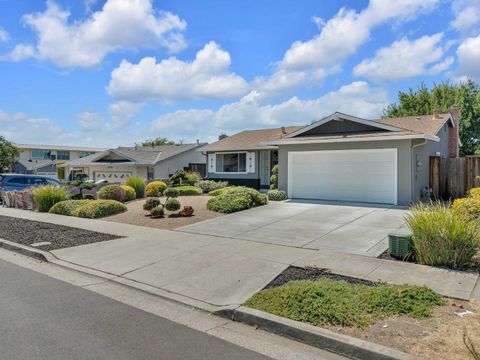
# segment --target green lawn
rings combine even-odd
[[[371,286],[350,283],[342,280],[333,280],[325,278],[314,281],[292,281],[279,287],[263,290],[256,294],[245,303],[246,306],[295,320],[309,323],[318,326],[335,325],[365,327],[389,316],[405,314],[418,318],[430,316],[434,307],[446,303],[442,297],[426,287],[403,285],[403,286],[382,284]]]

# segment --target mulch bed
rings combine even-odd
[[[5,216],[0,216],[0,238],[28,246],[35,243],[44,242],[49,242],[52,244],[34,247],[42,250],[52,250],[105,241],[121,238],[118,236],[59,225]]]
[[[290,281],[307,280],[317,280],[321,278],[328,278],[334,280],[341,280],[346,281],[353,284],[361,284],[369,286],[373,286],[377,284],[371,281],[335,274],[326,269],[311,267],[302,268],[302,267],[290,266],[286,269],[267,285],[264,289],[278,287],[287,283]]]

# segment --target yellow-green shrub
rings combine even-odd
[[[468,196],[471,197],[480,197],[480,187],[475,187],[477,188],[473,188],[468,191]]]
[[[460,216],[466,217],[471,220],[480,220],[480,196],[473,196],[471,197],[456,199],[453,204],[453,211]]]
[[[72,214],[73,216],[85,218],[98,218],[116,214],[126,211],[127,207],[123,204],[117,201],[113,200],[91,200],[82,205],[73,211]]]
[[[39,212],[48,212],[53,205],[61,201],[66,200],[69,196],[69,192],[64,188],[50,185],[35,188],[32,190],[34,201]]]
[[[144,180],[140,177],[136,176],[138,177],[131,177],[127,179],[125,185],[127,185],[131,187],[135,190],[136,196],[136,198],[143,198],[145,195],[145,185]]]
[[[60,215],[69,216],[73,216],[73,212],[78,208],[88,202],[93,200],[66,200],[57,203],[53,206],[50,208],[49,213]]]
[[[136,193],[134,188],[130,186],[126,185],[121,185],[121,187],[125,192],[125,201],[131,201],[136,199]]]
[[[162,181],[155,180],[147,184],[145,191],[145,195],[148,197],[157,197],[162,195],[164,190],[167,188],[167,185]]]

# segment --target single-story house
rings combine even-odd
[[[459,157],[459,113],[457,108],[452,108],[448,113],[440,114],[369,120],[337,112],[309,125],[245,131],[222,139],[205,147],[208,158],[208,178],[226,180],[233,184],[241,184],[258,188],[269,188],[272,165],[279,164],[278,185],[279,189],[287,191],[289,198],[366,202],[404,205],[429,196],[429,156]]]
[[[115,149],[109,149],[102,152],[71,161],[64,164],[67,173],[70,179],[75,179],[77,173],[87,174],[89,178],[96,181],[104,179],[110,182],[123,182],[127,177],[139,176],[146,180],[161,178],[165,178],[172,174],[175,170],[180,169],[196,171],[204,175],[206,172],[206,156],[202,149],[206,144],[197,142],[193,144],[186,144],[164,145],[152,147],[119,147]]]

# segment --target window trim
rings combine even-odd
[[[219,155],[238,154],[245,154],[245,171],[243,172],[220,172],[216,171],[216,167],[214,173],[217,174],[248,174],[248,152],[246,151],[233,151],[229,152],[215,152],[215,165],[216,163],[216,156]]]

